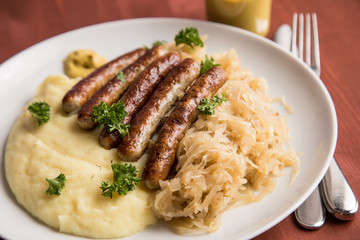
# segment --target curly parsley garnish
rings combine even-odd
[[[164,40],[158,40],[152,43],[152,47],[153,47],[166,44],[168,42]]]
[[[220,97],[217,95],[213,96],[209,102],[209,99],[205,98],[200,101],[200,103],[197,108],[198,108],[199,112],[205,115],[213,115],[215,112],[215,108],[220,105],[224,102],[228,101],[227,100],[224,94],[225,93],[222,93],[222,97]]]
[[[50,119],[50,106],[48,103],[41,101],[37,102],[35,102],[30,105],[29,104],[28,110],[31,114],[31,115],[37,119],[39,127],[40,125],[47,123]]]
[[[105,103],[102,100],[98,106],[93,106],[93,109],[91,114],[94,121],[105,126],[108,130],[110,132],[115,131],[113,130],[118,130],[121,135],[125,136],[128,132],[129,125],[122,122],[123,120],[127,114],[124,103],[120,101],[109,106],[109,104]]]
[[[141,178],[137,177],[137,173],[138,171],[135,166],[129,163],[120,164],[116,163],[111,165],[113,172],[113,184],[109,184],[108,182],[102,182],[101,186],[102,194],[103,196],[112,198],[112,194],[116,192],[120,195],[126,195],[129,191],[133,191],[135,189],[135,185],[138,185],[141,179]]]
[[[151,46],[152,47],[153,47],[166,44],[168,42],[164,40],[158,40],[154,42],[153,42]],[[145,45],[144,45],[144,48],[147,50],[151,49],[147,46]]]
[[[201,61],[201,65],[200,76],[202,75],[212,67],[215,66],[220,66],[220,64],[216,64],[214,59],[213,57],[209,58],[206,54],[205,57],[205,61]]]
[[[53,195],[57,195],[58,197],[61,193],[61,189],[62,189],[65,187],[66,177],[63,173],[59,173],[61,174],[57,177],[53,179],[46,178],[46,180],[49,184],[49,186],[47,190],[46,189],[46,194]]]
[[[125,76],[122,70],[121,69],[117,75],[116,74],[116,79],[122,82],[126,82]]]
[[[199,35],[198,29],[194,27],[188,27],[184,30],[185,29],[180,30],[178,34],[175,36],[175,40],[176,46],[182,43],[183,43],[189,46],[193,49],[196,46],[204,47],[204,44]]]

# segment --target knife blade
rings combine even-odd
[[[326,218],[326,211],[321,199],[320,193],[318,187],[312,192],[312,193],[305,201],[302,205],[299,206],[295,212],[295,217],[300,226],[307,229],[317,229],[321,227],[324,223]],[[285,50],[290,51],[291,49],[291,29],[289,25],[283,23],[274,34],[274,41],[284,48]]]
[[[306,228],[316,229],[322,226],[326,214],[325,210],[318,210],[319,202],[322,198],[323,203],[321,209],[324,209],[324,204],[328,212],[329,212],[336,218],[340,220],[350,220],[354,218],[355,214],[358,210],[358,201],[355,195],[341,170],[333,156],[329,167],[322,181],[319,185],[319,190],[316,188],[309,198],[295,211],[295,215],[300,225]],[[274,41],[281,45],[284,48],[289,51],[291,50],[291,29],[289,25],[283,23],[279,28],[274,35]]]
[[[286,50],[289,51],[291,51],[291,30],[290,26],[286,24],[282,24],[275,32],[273,40]]]

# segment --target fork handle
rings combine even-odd
[[[320,186],[322,196],[326,209],[338,219],[343,220],[349,220],[353,219],[358,209],[358,201],[355,195],[347,181],[344,175],[340,169],[334,157],[330,164],[329,168],[324,177]]]

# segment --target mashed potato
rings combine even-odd
[[[64,76],[50,76],[40,86],[37,94],[31,102],[38,101],[45,101],[51,105],[51,114],[49,122],[39,127],[36,121],[25,108],[11,131],[6,148],[5,161],[6,175],[9,185],[17,200],[22,205],[32,214],[50,226],[62,232],[94,238],[114,238],[127,236],[135,233],[156,222],[148,203],[149,193],[141,184],[126,196],[116,196],[112,199],[102,196],[100,186],[102,181],[112,182],[112,176],[111,163],[118,161],[116,149],[109,151],[99,147],[98,140],[99,130],[88,132],[82,130],[77,126],[76,115],[68,116],[64,114],[61,105],[62,98],[75,82]],[[49,196],[45,192],[49,185],[44,178],[56,178],[62,171],[67,177],[66,186],[62,191],[60,196]],[[136,166],[141,170],[144,164],[141,160]]]

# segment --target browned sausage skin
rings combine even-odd
[[[118,147],[118,152],[121,159],[127,161],[136,161],[144,152],[150,139],[153,135],[160,121],[165,114],[174,104],[177,100],[183,96],[186,89],[196,78],[199,75],[200,67],[193,59],[187,58],[171,70],[166,76],[164,80],[160,82],[154,92],[141,110],[136,114],[131,122],[129,130],[129,134],[122,139]]]
[[[181,61],[180,54],[172,52],[156,60],[147,67],[136,79],[130,86],[124,94],[121,99],[124,103],[127,115],[122,123],[129,124],[131,120],[135,113],[139,111],[140,109],[151,95],[154,89],[170,70]],[[122,138],[119,132],[115,130],[110,133],[105,128],[100,135],[100,145],[107,149],[116,148],[119,144]]]
[[[167,178],[173,163],[174,163],[176,150],[179,143],[188,128],[195,119],[198,113],[197,107],[202,99],[215,94],[218,90],[226,81],[226,73],[221,67],[213,67],[212,68],[195,81],[195,82],[177,104],[167,120],[162,127],[160,131],[159,136],[153,148],[142,175],[148,188],[155,189],[159,187],[159,181]]]
[[[145,48],[140,48],[123,55],[96,69],[90,74],[81,80],[76,84],[67,92],[62,101],[63,110],[68,113],[78,111],[85,102],[98,90],[103,86],[111,79],[122,69],[126,67],[140,57],[145,52]]]
[[[93,120],[91,115],[93,107],[97,105],[102,101],[110,105],[118,101],[121,96],[128,87],[136,78],[151,62],[167,53],[167,49],[162,46],[155,46],[138,59],[135,62],[124,69],[123,72],[125,79],[124,81],[121,81],[116,78],[116,76],[100,89],[85,103],[81,109],[78,114],[78,123],[80,127],[86,130],[90,130],[94,129],[98,125]]]

